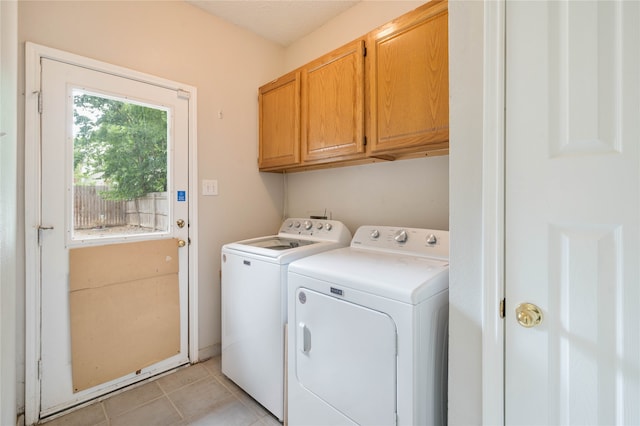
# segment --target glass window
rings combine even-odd
[[[77,240],[92,238],[113,237],[136,234],[168,232],[170,219],[170,205],[168,197],[168,110],[161,107],[139,103],[74,89],[72,93],[73,99],[73,226],[72,239]]]

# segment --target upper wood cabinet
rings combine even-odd
[[[370,33],[368,42],[371,120],[370,127],[371,154],[388,153],[400,153],[431,147],[439,149],[448,147],[449,132],[448,83],[448,15],[447,2],[431,2],[397,19]]]
[[[281,170],[300,163],[300,84],[301,80],[299,71],[294,71],[279,78],[259,88],[259,155],[258,162],[260,170]]]
[[[347,159],[364,155],[365,148],[364,141],[364,52],[365,44],[363,38],[340,48],[304,66],[301,71],[302,83],[301,95],[302,103],[301,147],[303,164]]]
[[[291,171],[431,155],[447,154],[449,134],[448,57],[448,5],[446,0],[434,0],[348,44],[327,54],[264,86],[259,89],[260,126],[259,143],[259,167],[261,171]]]

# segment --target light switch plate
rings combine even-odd
[[[202,180],[202,195],[205,196],[217,196],[218,194],[218,181],[216,180]]]

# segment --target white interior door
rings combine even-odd
[[[640,138],[640,3],[624,1],[515,1],[506,3],[506,223],[505,424],[607,425],[640,424],[640,316],[636,315],[640,304],[640,198],[639,152]],[[542,313],[542,323],[529,329],[518,323],[516,307],[525,302],[537,305]]]
[[[46,416],[158,373],[188,362],[188,196],[188,98],[178,91],[43,57],[41,61],[42,109],[41,118],[41,205],[39,239],[41,258],[40,397],[40,416]],[[81,371],[76,369],[81,361],[90,368],[112,370],[113,365],[94,366],[91,359],[80,359],[75,347],[79,345],[87,349],[103,343],[108,334],[114,334],[114,344],[105,350],[113,351],[113,362],[129,362],[128,357],[169,340],[175,341],[175,347],[148,354],[144,361],[132,360],[134,367],[115,368],[118,377],[94,380],[91,376],[81,390],[77,384]],[[159,267],[173,263],[177,279],[167,284],[164,278],[147,276],[119,277],[118,285],[107,283],[99,292],[91,293],[93,283],[125,267],[137,271],[142,267],[131,258],[149,259],[154,246],[168,244],[177,255],[160,253]],[[93,187],[95,195],[108,201],[126,196],[126,192],[135,193],[137,184],[152,187],[119,207],[124,210],[125,222],[112,221],[112,208],[84,202],[79,187]],[[80,299],[74,299],[73,284],[76,268],[89,260],[96,266],[119,257],[124,257],[123,264],[104,271],[93,265],[86,278],[89,284],[79,289]],[[92,341],[71,333],[74,325],[86,326],[87,316],[99,313],[96,325],[114,323],[99,334],[93,335],[87,330]],[[152,341],[124,339],[133,326],[153,328],[156,338]],[[83,125],[90,126],[94,137],[82,150],[80,133]],[[118,153],[128,161],[116,164],[110,151],[125,150],[128,143],[134,150]],[[100,123],[102,119],[117,110],[121,121]],[[174,318],[176,326],[169,331],[155,327]],[[155,143],[164,137],[159,146],[145,151],[142,145]],[[122,317],[129,304],[129,324],[122,324]],[[170,295],[157,302],[150,301],[163,291]],[[72,252],[87,256],[73,263]],[[84,317],[74,317],[74,301],[77,310],[83,311]],[[130,122],[135,122],[135,130],[125,130]],[[126,176],[113,168],[126,168]],[[124,191],[125,195],[113,193],[114,188]],[[146,301],[155,305],[145,311]],[[98,213],[88,219],[86,213]]]

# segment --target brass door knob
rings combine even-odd
[[[178,240],[178,247],[184,247],[186,244],[185,240]]]
[[[529,303],[520,303],[516,308],[516,316],[518,323],[522,326],[526,328],[530,328],[534,327],[538,325],[542,322],[543,318],[542,311],[539,307],[533,304]]]

